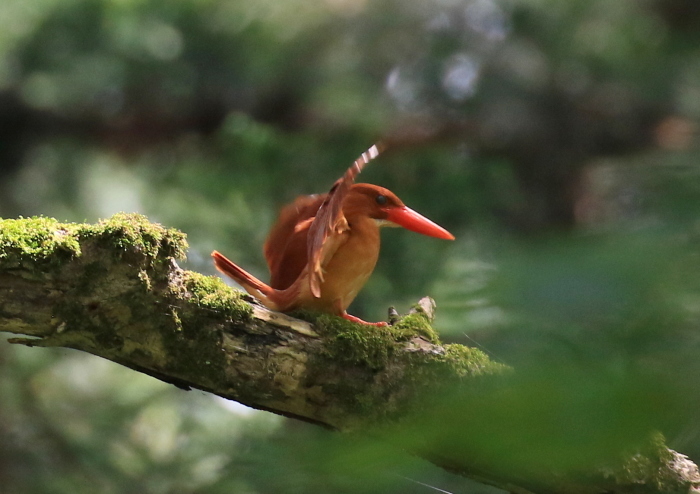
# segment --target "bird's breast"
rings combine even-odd
[[[324,267],[324,281],[321,286],[321,296],[319,302],[325,306],[327,304],[345,311],[367,281],[375,268],[380,249],[379,228],[371,221],[364,224],[351,224],[348,232],[344,233],[347,237],[347,241],[343,243]]]

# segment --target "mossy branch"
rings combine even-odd
[[[186,389],[197,388],[258,408],[345,432],[362,431],[386,437],[444,468],[514,492],[687,492],[700,486],[697,468],[686,458],[670,450],[657,438],[644,441],[645,447],[586,472],[536,471],[484,461],[473,448],[450,450],[430,442],[421,429],[436,403],[432,398],[448,392],[472,392],[513,372],[478,350],[458,345],[443,345],[431,327],[433,306],[426,302],[388,328],[366,328],[328,315],[296,314],[298,318],[272,312],[215,278],[180,269],[175,261],[184,257],[187,247],[184,234],[147,221],[144,216],[120,214],[98,224],[63,224],[48,218],[0,220],[0,331],[26,336],[8,341],[33,346],[62,346],[92,353]],[[398,429],[405,434],[401,440],[392,434]]]

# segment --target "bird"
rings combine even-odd
[[[377,143],[361,155],[333,185],[328,193],[302,196],[282,208],[264,244],[263,251],[271,275],[269,285],[263,282],[234,263],[217,251],[211,253],[216,269],[234,280],[269,309],[282,312],[304,309],[333,314],[357,323],[376,326],[387,326],[386,322],[368,322],[347,313],[347,309],[372,274],[378,258],[380,247],[380,227],[402,227],[414,232],[441,239],[454,240],[454,236],[445,229],[408,207],[393,193],[387,189],[373,184],[355,183],[355,178],[369,162],[378,156],[383,149],[382,143]]]

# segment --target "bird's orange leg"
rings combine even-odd
[[[351,315],[344,311],[343,311],[341,315],[343,318],[352,322],[367,325],[381,327],[388,326],[388,323],[384,321],[376,322],[368,322],[361,319],[355,316]]]
[[[342,303],[340,299],[338,299],[333,302],[333,306],[336,312],[336,314],[349,321],[359,324],[374,326],[379,327],[388,326],[387,322],[382,321],[374,323],[365,321],[355,316],[348,314],[345,309],[342,308]]]

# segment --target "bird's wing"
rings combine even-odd
[[[271,274],[270,285],[274,288],[280,290],[286,289],[296,280],[308,263],[307,242],[308,230],[320,206],[325,199],[325,195],[310,195],[299,197],[291,203],[282,208],[276,222],[267,237],[263,250]]]
[[[322,202],[309,228],[307,246],[308,269],[311,294],[317,298],[321,296],[320,286],[324,279],[323,268],[344,241],[346,236],[342,234],[349,230],[348,224],[342,210],[342,204],[356,177],[368,162],[377,157],[383,149],[381,144],[375,144],[359,157],[340,179],[336,181]]]

